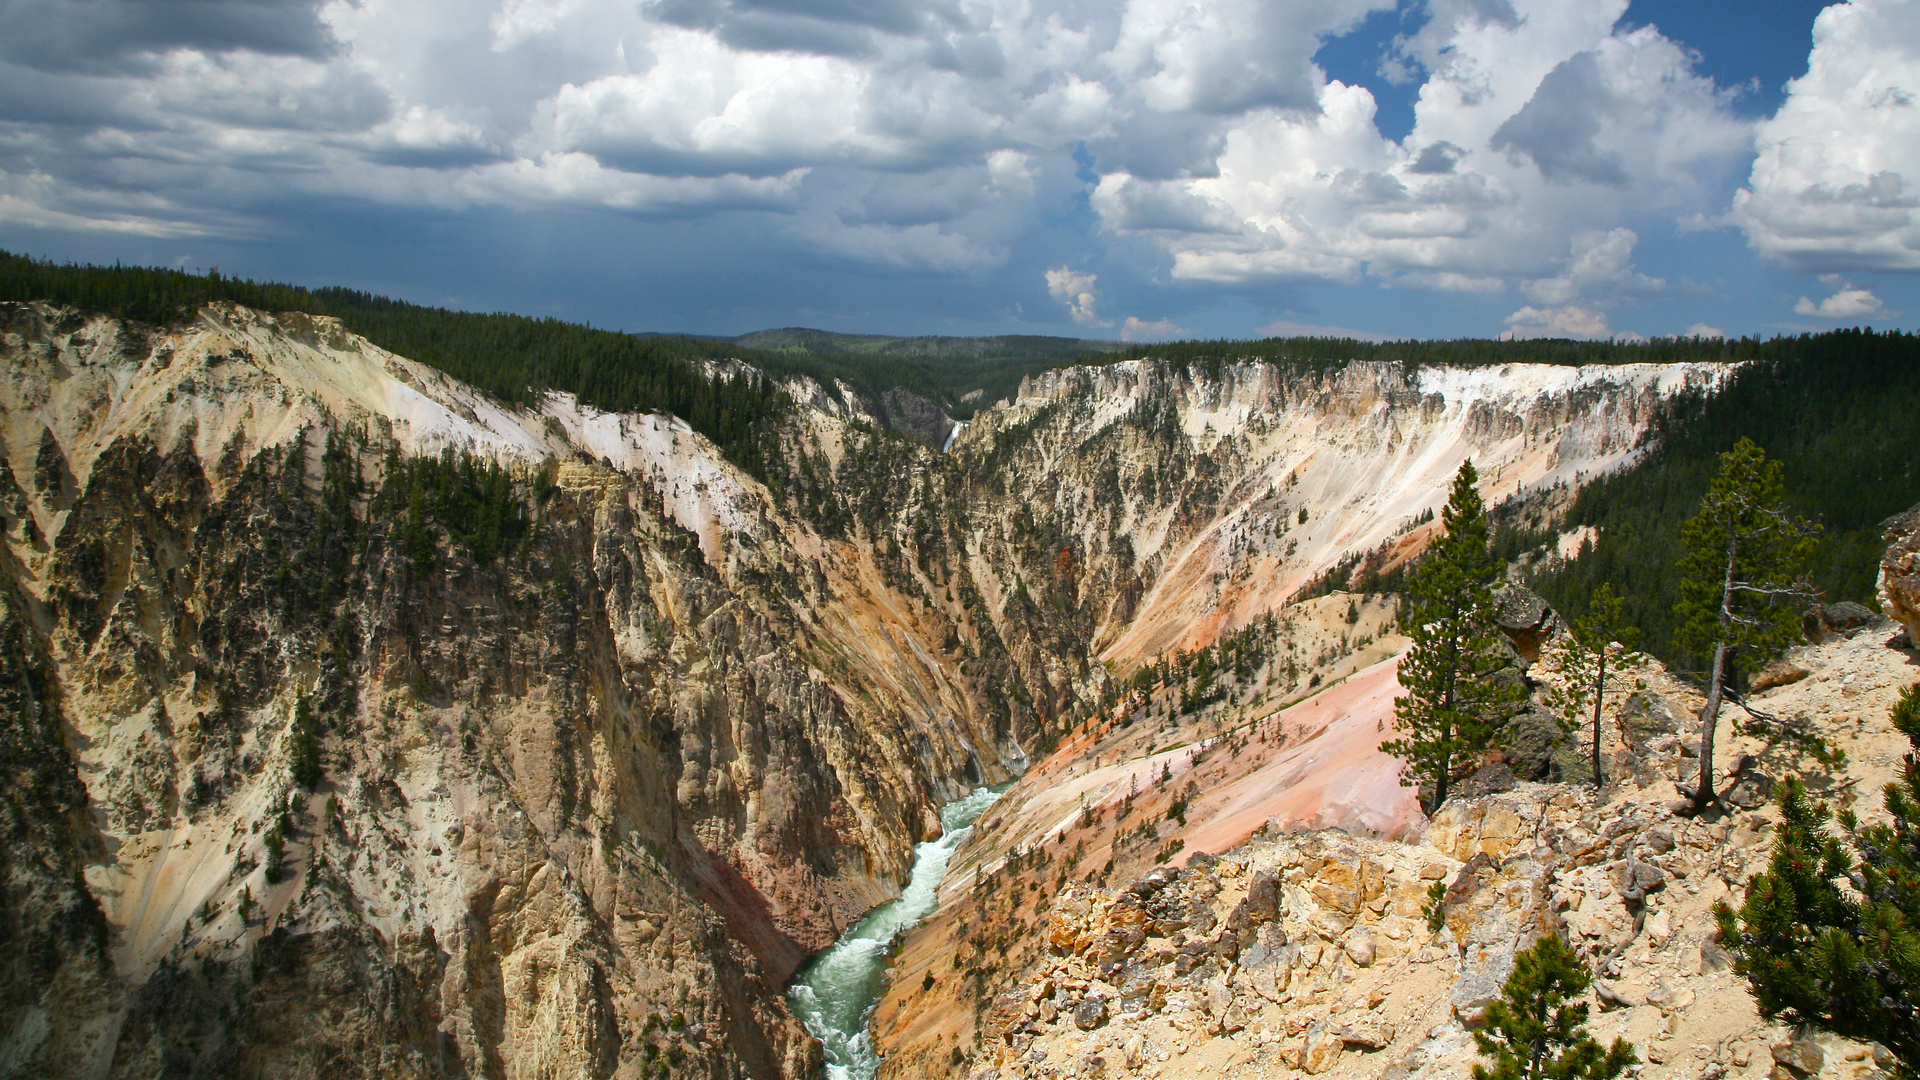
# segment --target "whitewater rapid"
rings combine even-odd
[[[907,887],[899,897],[874,909],[830,947],[816,956],[792,983],[787,994],[795,1013],[824,1046],[826,1080],[874,1080],[880,1060],[870,1029],[871,1017],[884,989],[884,978],[893,942],[927,916],[937,905],[938,889],[950,859],[970,831],[973,821],[998,797],[1000,792],[983,786],[941,808],[942,837],[919,844]]]

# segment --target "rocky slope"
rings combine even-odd
[[[1627,457],[1661,396],[1720,377],[1716,368],[1429,370],[1248,365],[1207,372],[1139,362],[1052,374],[954,435],[948,455],[880,430],[911,411],[800,386],[766,484],[744,474],[672,417],[604,414],[561,396],[513,409],[313,318],[210,306],[193,324],[164,332],[37,304],[1,308],[4,552],[0,552],[5,854],[0,856],[0,1076],[806,1076],[818,1057],[778,994],[796,964],[904,881],[913,843],[935,833],[940,802],[1048,760],[1003,808],[1007,820],[1050,814],[1038,778],[1069,775],[1110,795],[1123,759],[1195,775],[1235,751],[1171,747],[1173,702],[1130,733],[1109,726],[1140,665],[1221,642],[1266,650],[1231,692],[1294,746],[1342,744],[1342,773],[1286,747],[1193,804],[1193,849],[1228,848],[1277,815],[1306,825],[1358,819],[1396,836],[1412,828],[1372,731],[1392,681],[1386,607],[1344,594],[1286,608],[1287,627],[1261,620],[1311,583],[1407,557],[1459,460],[1472,454],[1494,493],[1550,493]],[[1188,699],[1219,748],[1246,742]]]
[[[1050,879],[1049,860],[1020,855],[981,864],[981,850],[1009,843],[976,833],[976,876],[950,881],[947,906],[907,943],[878,1021],[891,1076],[970,1071],[977,1077],[1290,1076],[1464,1078],[1476,1057],[1469,1031],[1510,970],[1514,953],[1541,933],[1563,933],[1596,969],[1595,1032],[1636,1043],[1651,1080],[1708,1076],[1855,1079],[1887,1066],[1871,1046],[1803,1034],[1763,1020],[1717,939],[1711,906],[1740,902],[1747,877],[1766,862],[1779,810],[1767,799],[1773,778],[1798,774],[1835,807],[1851,807],[1866,821],[1884,817],[1877,792],[1892,780],[1909,744],[1888,722],[1889,707],[1920,669],[1904,629],[1875,618],[1794,650],[1754,704],[1778,716],[1812,720],[1849,758],[1837,769],[1741,733],[1727,716],[1720,733],[1746,779],[1732,790],[1737,813],[1711,822],[1675,816],[1680,783],[1692,782],[1689,742],[1677,737],[1700,697],[1653,665],[1635,671],[1608,713],[1608,785],[1517,783],[1497,765],[1405,843],[1350,830],[1297,831],[1283,818],[1221,855],[1190,855],[1182,867],[1114,877],[1124,887]],[[1047,851],[1045,837],[1020,837],[1015,851]],[[1550,663],[1534,666],[1543,684],[1558,678]],[[1430,889],[1444,887],[1435,922]]]

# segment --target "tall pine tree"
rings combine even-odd
[[[1483,502],[1477,490],[1477,473],[1470,459],[1461,465],[1442,515],[1444,530],[1412,573],[1407,594],[1407,628],[1413,644],[1399,664],[1399,681],[1406,694],[1396,699],[1395,710],[1402,737],[1382,744],[1382,749],[1405,759],[1401,777],[1421,790],[1423,806],[1430,815],[1444,803],[1454,782],[1472,769],[1491,746],[1498,724],[1525,690],[1516,681],[1492,678],[1508,661],[1493,620],[1493,591],[1503,567],[1489,549],[1489,526]]]
[[[1711,657],[1705,705],[1701,713],[1700,770],[1693,794],[1694,811],[1699,812],[1719,800],[1714,778],[1715,733],[1721,705],[1729,697],[1735,672],[1751,673],[1784,652],[1799,636],[1800,602],[1813,597],[1806,568],[1819,528],[1789,514],[1782,502],[1783,467],[1749,439],[1741,438],[1733,449],[1721,455],[1721,467],[1695,515],[1684,525],[1677,640],[1688,651]]]

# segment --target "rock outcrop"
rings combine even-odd
[[[1920,643],[1920,507],[1915,507],[1890,519],[1882,525],[1883,538],[1889,543],[1880,567],[1878,586],[1883,613],[1907,628],[1910,642]]]
[[[1507,783],[1506,790],[1451,799],[1418,836],[1403,843],[1344,831],[1266,831],[1231,850],[1153,869],[1117,887],[1074,882],[1050,888],[1048,859],[1027,855],[1000,864],[977,884],[961,881],[954,906],[909,939],[878,1021],[890,1076],[1274,1076],[1462,1080],[1478,1058],[1471,1035],[1511,972],[1514,955],[1544,933],[1562,934],[1597,974],[1588,998],[1595,1033],[1635,1044],[1649,1080],[1783,1076],[1845,1080],[1872,1075],[1885,1050],[1764,1021],[1719,939],[1712,906],[1740,902],[1748,877],[1767,862],[1780,811],[1764,801],[1717,821],[1692,820],[1673,813],[1686,762],[1671,732],[1640,741],[1648,763],[1607,785]],[[1899,768],[1907,743],[1887,714],[1914,674],[1891,626],[1798,648],[1791,659],[1811,675],[1765,692],[1769,712],[1820,719],[1820,729],[1849,754],[1839,771],[1725,728],[1720,734],[1767,772],[1794,771],[1866,820],[1884,820],[1877,793]],[[1635,673],[1653,688],[1632,696],[1633,716],[1699,700],[1654,666]],[[953,983],[982,1004],[972,1015],[950,1007],[937,989]],[[1086,1001],[1103,1002],[1103,1022],[1086,1028],[1072,1022]],[[931,975],[934,992],[906,993]],[[997,950],[1008,938],[1038,947]]]

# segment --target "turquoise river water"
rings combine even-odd
[[[833,945],[816,956],[789,987],[789,1003],[811,1033],[824,1043],[826,1080],[873,1080],[880,1061],[870,1030],[870,1020],[884,987],[884,977],[893,941],[924,919],[936,907],[938,888],[951,857],[968,834],[973,821],[998,797],[999,791],[983,787],[941,808],[942,837],[918,845],[908,884],[900,897],[872,910]]]

